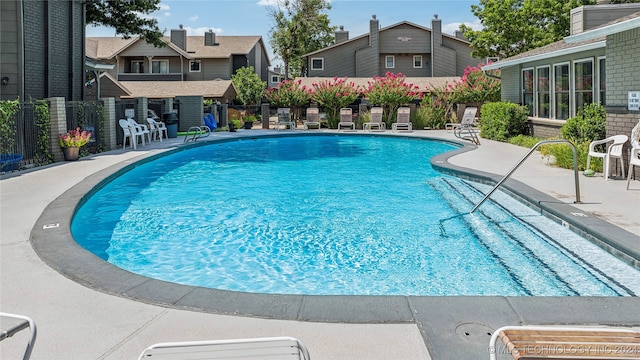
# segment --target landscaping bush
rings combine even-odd
[[[422,100],[420,106],[416,112],[416,122],[413,123],[414,127],[420,129],[427,127],[433,129],[440,129],[444,128],[446,123],[450,121],[449,115],[451,110],[449,105],[438,97],[425,96]],[[418,122],[423,126],[419,126]]]
[[[528,148],[532,148],[535,145],[540,141],[545,140],[543,139],[534,137],[526,135],[518,135],[512,138],[507,141],[511,144]]]
[[[604,107],[599,104],[588,104],[579,110],[577,116],[568,119],[564,125],[560,129],[563,138],[571,141],[575,143],[592,142],[592,141],[602,139],[606,137],[606,113]]]
[[[543,156],[550,159],[552,164],[561,168],[574,169],[573,156],[571,148],[568,144],[557,143],[559,144],[547,144],[540,147],[540,151]],[[586,170],[586,162],[589,145],[588,141],[583,143],[575,144],[577,155],[578,171]],[[598,158],[592,158],[591,167],[594,171],[602,171],[602,161]]]
[[[527,132],[527,125],[528,109],[524,106],[519,105],[507,102],[492,102],[484,104],[481,108],[480,135],[484,138],[505,142],[510,138]]]

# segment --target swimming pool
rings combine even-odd
[[[481,212],[463,216],[481,196],[482,186],[437,173],[429,166],[429,157],[455,148],[450,143],[382,137],[344,136],[315,136],[238,141],[202,146],[178,152],[141,165],[104,185],[83,204],[72,221],[73,236],[81,245],[114,264],[135,273],[177,283],[248,292],[297,294],[430,295],[631,295],[639,293],[638,272],[573,233],[502,194],[493,196],[499,203],[485,203]]]

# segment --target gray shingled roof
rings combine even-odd
[[[235,98],[235,89],[232,84],[232,80],[212,80],[210,81],[122,81],[119,83],[128,90],[131,95],[126,97],[168,98],[179,96],[196,96],[201,95],[206,98]]]
[[[185,53],[171,42],[169,36],[162,39],[178,52],[187,57],[200,59],[207,58],[228,58],[235,54],[247,54],[253,49],[255,45],[262,42],[261,36],[216,36],[216,46],[204,46],[204,36],[187,36],[187,48]],[[140,39],[137,37],[128,39],[124,39],[120,37],[87,37],[85,41],[87,56],[96,59],[108,59],[113,57]],[[264,43],[261,48],[265,48]]]

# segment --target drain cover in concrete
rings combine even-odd
[[[456,335],[462,338],[466,341],[471,343],[475,343],[488,344],[491,336],[494,330],[484,325],[473,323],[461,323],[456,328]]]

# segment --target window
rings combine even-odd
[[[280,77],[277,75],[272,75],[271,78],[271,83],[279,83],[280,81]]]
[[[165,74],[169,73],[169,61],[167,60],[153,60],[151,65],[152,65],[151,73],[156,73]]]
[[[311,61],[311,69],[314,70],[324,70],[324,59],[322,58],[312,58]]]
[[[529,115],[533,117],[534,105],[534,69],[530,68],[531,69],[523,69],[522,74],[522,97],[523,105],[527,106],[529,110]]]
[[[569,63],[559,64],[554,66],[554,96],[555,118],[559,120],[564,120],[568,119],[570,110],[569,106],[570,92],[570,80]]]
[[[395,57],[393,56],[386,56],[385,59],[385,64],[386,68],[394,68],[395,66]]]
[[[144,73],[144,61],[131,61],[131,73]]]
[[[574,85],[575,93],[574,97],[575,101],[575,110],[576,112],[585,105],[593,103],[594,99],[593,76],[593,62],[592,58],[587,60],[582,60],[574,62]]]
[[[550,118],[550,70],[549,66],[537,68],[537,83],[536,81],[537,89],[537,116],[541,118]]]
[[[189,71],[192,72],[201,72],[201,61],[191,61],[189,67]]]
[[[601,105],[606,106],[606,61],[604,57],[598,58],[598,62],[599,72],[598,70],[599,77],[598,82],[599,86],[598,90],[599,94],[599,101]]]
[[[413,67],[416,68],[422,68],[422,56],[420,55],[416,55],[414,56],[413,57]]]

